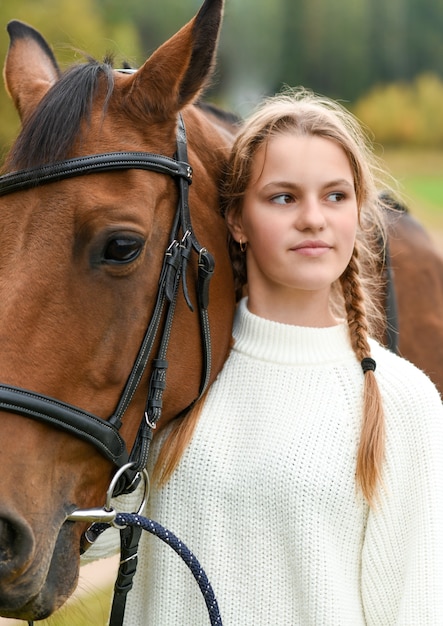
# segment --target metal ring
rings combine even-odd
[[[77,509],[71,512],[66,518],[67,521],[78,522],[107,523],[112,525],[116,517],[117,513],[110,503],[114,489],[118,480],[124,471],[132,467],[135,463],[129,463],[118,469],[110,484],[107,493],[105,506],[101,508]],[[150,484],[149,475],[146,469],[143,469],[142,472],[138,472],[142,477],[144,481],[144,488],[143,497],[138,510],[137,515],[141,514],[148,500],[150,491]],[[117,524],[116,527],[120,528]]]
[[[132,468],[135,464],[133,461],[124,465],[116,471],[110,483],[107,491],[105,504],[104,509],[107,510],[112,510],[111,501],[113,496],[114,490],[121,476],[128,470]],[[138,512],[140,513],[146,502],[149,496],[150,486],[149,476],[146,469],[144,469],[140,472],[137,472],[137,474],[141,474],[143,478],[145,486],[143,500]]]
[[[141,515],[146,504],[149,498],[150,490],[150,482],[149,475],[145,467],[141,473],[142,477],[144,481],[144,488],[143,497],[138,509],[135,515]],[[109,523],[115,528],[120,530],[126,527],[126,525],[121,525],[115,522],[115,518]],[[108,505],[108,502],[105,504]]]

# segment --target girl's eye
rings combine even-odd
[[[285,205],[289,204],[293,202],[293,198],[291,195],[287,194],[281,194],[274,196],[271,198],[271,202],[276,204]]]
[[[345,194],[342,192],[333,192],[327,195],[328,200],[332,202],[339,202],[345,199]]]

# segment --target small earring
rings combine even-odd
[[[241,252],[246,252],[247,246],[247,242],[243,242],[242,238],[240,238],[239,244]]]

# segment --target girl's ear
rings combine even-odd
[[[234,212],[231,212],[226,215],[226,222],[231,235],[234,240],[239,243],[242,238],[245,242],[245,236],[243,230],[241,217],[242,216]]]

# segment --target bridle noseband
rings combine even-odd
[[[136,480],[146,464],[152,433],[161,415],[168,363],[166,357],[180,282],[188,305],[193,310],[188,293],[186,269],[193,250],[198,256],[197,298],[203,348],[202,371],[199,398],[208,385],[211,365],[211,343],[208,315],[208,296],[209,282],[214,270],[214,259],[206,249],[200,245],[193,232],[188,201],[189,186],[192,181],[192,169],[188,162],[186,133],[183,120],[180,114],[178,120],[176,158],[142,152],[117,152],[93,155],[70,159],[57,163],[6,174],[0,177],[0,196],[69,178],[92,173],[118,170],[141,169],[166,174],[176,179],[179,190],[179,200],[160,276],[155,306],[137,356],[114,413],[106,420],[77,407],[34,391],[0,384],[0,409],[32,418],[63,430],[90,443],[119,469],[131,462],[131,468],[123,473],[113,495],[130,492],[135,486]],[[120,432],[125,413],[131,402],[150,360],[152,360],[152,370],[144,415],[132,451],[128,451]],[[152,348],[159,336],[157,357],[151,359]]]

